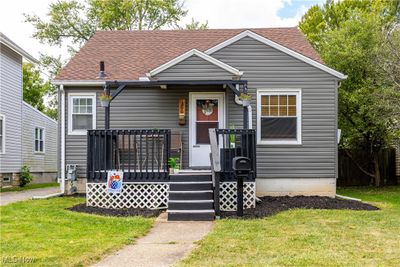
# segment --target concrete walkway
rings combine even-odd
[[[0,206],[1,206],[16,202],[30,199],[34,196],[44,196],[46,195],[55,193],[60,192],[60,188],[58,186],[56,187],[41,188],[35,189],[21,191],[9,192],[0,193]]]
[[[194,243],[202,238],[211,231],[213,222],[167,222],[165,212],[157,219],[155,225],[147,235],[137,240],[136,244],[127,246],[114,254],[108,256],[98,263],[92,266],[101,267],[147,266],[155,266],[159,267],[172,265],[187,255],[190,251],[194,249],[196,245]]]

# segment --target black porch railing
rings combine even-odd
[[[211,152],[210,157],[212,168],[214,199],[215,216],[220,216],[220,182],[227,181],[238,181],[232,166],[234,156],[235,157],[246,157],[250,159],[251,169],[248,176],[243,181],[255,181],[256,175],[256,134],[255,130],[245,129],[210,129],[209,131],[211,147]]]
[[[219,150],[220,158],[221,171],[220,172],[220,181],[237,181],[232,166],[232,159],[235,157],[246,157],[250,159],[252,168],[247,179],[244,181],[254,181],[256,177],[256,141],[255,130],[249,129],[216,129],[217,141]]]
[[[87,177],[89,182],[103,182],[107,180],[107,172],[111,170],[119,170],[124,172],[124,182],[164,182],[169,181],[168,162],[170,155],[170,138],[171,134],[170,130],[148,129],[143,129],[122,130],[113,129],[109,130],[89,130],[87,140]]]

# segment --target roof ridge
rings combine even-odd
[[[165,29],[145,30],[97,30],[94,32],[107,32],[112,33],[129,32],[133,32],[137,33],[138,32],[142,33],[151,32],[188,32],[209,31],[235,31],[244,30],[242,31],[249,30],[263,30],[284,29],[298,29],[298,27],[297,26],[294,26],[290,27],[258,27],[238,28],[218,28],[198,29]]]

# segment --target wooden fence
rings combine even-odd
[[[338,165],[339,173],[337,182],[338,186],[364,186],[371,185],[372,180],[370,176],[361,171],[355,162],[367,169],[368,171],[373,173],[374,168],[370,157],[369,152],[363,151],[358,151],[352,150],[351,152],[352,158],[349,157],[347,153],[344,149],[339,149],[338,157]],[[394,148],[393,148],[380,151],[379,156],[379,160],[381,176],[384,185],[393,185],[397,184],[396,169],[396,152]]]

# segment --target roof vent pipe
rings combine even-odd
[[[105,78],[107,76],[105,72],[105,65],[104,61],[100,61],[100,69],[99,73],[98,78]]]

